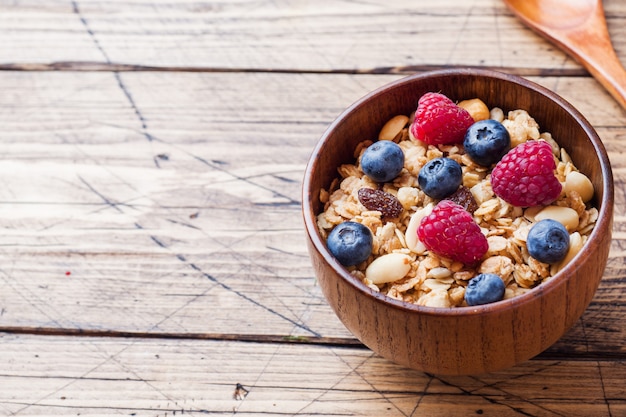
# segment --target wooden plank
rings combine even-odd
[[[406,2],[381,0],[362,2],[324,0],[313,3],[300,1],[274,2],[243,1],[231,2],[114,1],[110,2],[21,0],[0,3],[0,39],[4,40],[0,53],[0,65],[6,67],[37,68],[37,64],[63,64],[69,62],[107,63],[157,67],[319,71],[356,70],[377,71],[402,70],[406,67],[430,65],[470,65],[540,69],[544,71],[581,71],[581,67],[526,28],[498,0],[415,2],[408,9]],[[626,56],[626,34],[623,23],[626,7],[618,0],[608,0],[604,2],[610,26],[620,56]]]
[[[530,361],[506,371],[471,377],[444,377],[425,374],[399,367],[375,356],[365,349],[330,348],[312,345],[271,344],[183,340],[177,341],[134,339],[22,336],[0,335],[0,415],[80,415],[106,416],[113,415],[238,414],[254,416],[268,415],[449,416],[486,415],[511,416],[525,415],[582,417],[608,415],[619,416],[626,411],[625,392],[622,383],[626,375],[626,361]]]
[[[316,284],[306,251],[300,213],[300,182],[309,154],[324,129],[344,107],[370,90],[394,79],[398,75],[179,73],[96,73],[4,72],[0,78],[0,141],[3,146],[0,195],[0,283],[0,328],[34,332],[39,328],[160,334],[188,334],[205,337],[262,335],[277,339],[287,336],[351,340],[351,336],[334,316]],[[576,327],[548,353],[552,355],[623,355],[626,326],[618,313],[625,304],[623,239],[625,196],[618,188],[616,198],[615,239],[605,278],[591,307]],[[594,123],[608,147],[618,181],[626,181],[623,156],[626,116],[617,106],[605,106],[608,96],[589,78],[556,79],[551,77],[533,79],[557,91],[577,106]]]
[[[623,247],[626,115],[578,65],[521,25],[498,0],[421,2],[374,1],[262,2],[246,0],[214,2],[192,1],[0,0],[0,179],[0,415],[211,415],[508,416],[626,416],[626,325],[621,318],[626,300]],[[364,93],[406,73],[459,64],[494,67],[525,75],[558,92],[580,109],[597,128],[609,151],[617,182],[614,242],[604,280],[590,308],[568,334],[536,359],[502,372],[471,377],[441,377],[408,370],[385,361],[362,346],[341,325],[323,299],[309,265],[300,218],[300,183],[307,158],[321,133],[339,112]],[[618,54],[626,57],[626,4],[617,0],[603,1]]]

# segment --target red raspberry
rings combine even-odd
[[[472,216],[460,205],[448,200],[441,200],[434,208],[430,215],[423,218],[417,230],[418,238],[423,242],[427,249],[440,256],[471,265],[481,259],[488,249],[488,241],[482,233],[480,228],[474,221]]]
[[[426,93],[419,99],[418,106],[415,115],[415,119],[410,128],[414,137],[428,144],[446,144],[463,143],[465,132],[475,122],[468,111],[456,105],[454,102],[444,95],[439,93]]]
[[[508,152],[495,166],[491,174],[491,185],[495,194],[512,205],[525,207],[550,204],[558,198],[563,187],[555,175],[556,164],[553,155],[551,146],[543,140],[536,141],[532,140],[518,145]]]

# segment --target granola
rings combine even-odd
[[[549,132],[541,132],[538,124],[525,110],[517,109],[506,114],[498,107],[489,110],[490,117],[501,121],[511,136],[511,147],[530,140],[544,140],[550,144],[557,164],[556,176],[564,186],[559,198],[548,207],[572,209],[562,214],[569,216],[575,211],[578,219],[569,224],[570,251],[564,260],[557,264],[549,265],[538,261],[530,256],[526,247],[526,237],[531,226],[541,214],[543,206],[524,208],[511,205],[494,194],[491,188],[489,168],[474,163],[465,152],[462,145],[428,145],[412,137],[409,128],[413,117],[399,115],[391,119],[380,132],[379,140],[392,140],[400,146],[405,156],[404,166],[401,172],[393,181],[379,185],[362,172],[359,160],[364,151],[373,141],[367,138],[355,148],[355,163],[338,166],[338,176],[328,188],[320,191],[320,200],[324,205],[323,211],[317,216],[317,226],[323,238],[337,225],[348,220],[361,223],[370,229],[374,237],[371,257],[359,265],[348,267],[349,272],[370,288],[392,298],[419,305],[437,307],[465,307],[464,292],[469,280],[481,273],[494,273],[502,278],[506,286],[504,299],[512,298],[528,291],[555,275],[582,247],[593,229],[598,216],[598,210],[590,204],[589,190],[567,178],[579,180],[581,175],[566,150],[560,147]],[[437,201],[426,195],[419,187],[417,179],[420,170],[428,161],[445,155],[458,162],[462,168],[462,187],[471,192],[477,207],[472,207],[474,221],[479,225],[489,244],[488,252],[477,265],[469,266],[441,257],[427,250],[417,238],[415,233],[420,220]],[[378,278],[375,282],[366,275],[367,268],[376,260],[388,254],[401,254],[406,266],[395,266],[394,273],[401,270],[404,275],[388,283]],[[374,203],[364,206],[358,195],[361,189],[381,190],[395,198],[400,212],[391,217],[381,203],[379,211]],[[381,274],[380,264],[391,262],[393,257],[378,263],[377,277]]]

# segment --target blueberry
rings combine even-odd
[[[530,255],[538,261],[550,264],[556,263],[564,258],[569,249],[569,234],[566,228],[560,222],[550,219],[544,219],[533,225],[530,230],[527,237],[527,248]]]
[[[503,299],[505,291],[505,285],[502,279],[498,275],[489,273],[482,273],[471,279],[468,284],[465,291],[465,300],[468,305],[472,306],[492,303]]]
[[[464,139],[464,147],[466,152],[475,163],[484,166],[489,166],[497,162],[507,153],[511,146],[510,136],[507,130],[500,122],[490,119],[475,122],[466,132]]]
[[[385,140],[381,140],[369,146],[364,152],[361,159],[361,165],[363,172],[373,180],[380,183],[392,181],[400,173],[404,165],[404,154],[400,146],[394,142]]]
[[[327,241],[328,248],[331,253],[342,265],[348,266],[356,265],[368,259],[372,251],[373,240],[373,236],[370,230],[362,224],[355,222],[348,221],[340,224],[333,229],[328,236]]]
[[[449,158],[443,157],[430,160],[427,164],[423,166],[418,175],[418,183],[423,192],[433,199],[443,199],[456,191],[462,183],[462,168],[457,162]]]

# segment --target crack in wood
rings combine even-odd
[[[151,134],[147,130],[147,124],[145,118],[136,103],[128,88],[123,81],[119,71],[112,71],[112,72],[119,87],[131,106],[141,125],[141,131],[145,138],[150,142],[152,142],[153,138]],[[79,18],[83,26],[92,40],[97,49],[98,49],[104,58],[107,64],[111,64],[111,60],[97,38],[94,32],[80,10],[77,1],[73,0],[72,3],[73,11]],[[157,158],[152,158],[157,168],[160,168]]]
[[[606,405],[608,414],[608,417],[612,417],[611,404],[606,393],[606,388],[602,371],[602,368],[600,363],[598,360],[597,365],[597,366],[600,384],[604,401]]]
[[[46,63],[23,62],[13,63],[0,63],[0,71],[31,71],[35,72],[54,71],[95,72],[112,72],[116,73],[129,72],[171,72],[194,73],[266,73],[289,74],[342,74],[365,75],[402,75],[442,69],[465,68],[478,68],[495,70],[521,76],[562,77],[588,77],[589,73],[582,68],[509,67],[505,66],[485,66],[459,65],[455,64],[447,65],[432,64],[410,65],[364,68],[340,68],[326,69],[290,68],[263,68],[196,66],[159,66],[130,64],[111,62],[71,61],[57,61]]]
[[[120,330],[47,327],[0,326],[0,333],[48,336],[69,336],[91,338],[155,339],[172,340],[199,340],[244,342],[248,343],[317,345],[338,348],[359,348],[368,349],[360,342],[354,338],[322,336],[292,336],[265,334],[212,333],[170,332],[164,332],[126,331]]]
[[[300,322],[287,316],[272,308],[265,305],[242,292],[231,287],[205,271],[194,263],[187,260],[183,254],[174,254],[177,259],[196,271],[209,280],[225,290],[234,294],[258,307],[259,307],[273,315],[285,320],[300,329],[306,331],[316,337],[322,336],[322,335]],[[161,247],[169,250],[169,246],[155,236],[150,235],[151,240],[156,244]],[[141,230],[145,229],[139,223],[135,223],[135,228]],[[171,317],[175,313],[172,313],[165,318],[162,322]],[[190,300],[188,303],[178,309],[179,310],[191,302]]]

